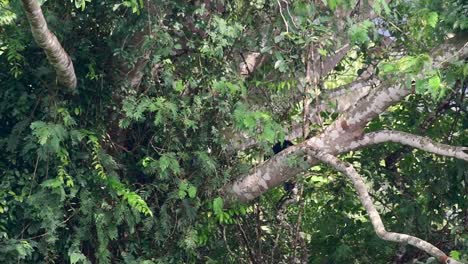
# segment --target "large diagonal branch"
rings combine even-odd
[[[57,74],[58,82],[68,88],[72,89],[76,88],[77,82],[76,76],[74,70],[73,64],[71,59],[61,45],[57,38],[48,28],[47,23],[44,17],[40,6],[37,0],[22,0],[23,6],[27,16],[31,29],[32,34],[36,42],[44,51],[50,64],[53,66]]]
[[[362,136],[362,127],[353,124],[365,123],[372,119],[382,112],[392,104],[401,100],[404,96],[408,94],[410,90],[401,89],[399,85],[387,87],[384,83],[379,88],[375,89],[371,95],[360,100],[357,108],[366,108],[361,110],[362,114],[354,116],[348,112],[333,123],[322,133],[297,145],[290,147],[276,155],[262,164],[252,169],[249,174],[234,182],[225,186],[222,191],[226,200],[238,200],[244,202],[251,200],[259,196],[268,190],[277,186],[286,180],[300,173],[309,167],[317,164],[317,160],[311,159],[307,159],[304,168],[288,161],[294,157],[303,156],[305,152],[308,148],[319,149],[329,153],[338,154],[345,150],[349,150],[348,146],[350,142],[354,141]],[[348,126],[348,123],[353,123],[352,127]]]
[[[348,145],[362,136],[362,130],[365,124],[383,112],[391,105],[399,101],[410,92],[408,89],[402,89],[400,85],[386,86],[389,84],[383,84],[373,91],[370,96],[361,99],[356,108],[361,109],[355,114],[351,111],[346,113],[333,123],[322,133],[297,145],[290,147],[274,156],[262,164],[252,169],[250,173],[232,183],[223,187],[222,192],[228,202],[231,200],[238,200],[242,202],[246,202],[254,199],[270,189],[280,185],[283,182],[293,177],[319,162],[314,159],[307,159],[302,166],[297,166],[297,163],[290,162],[290,160],[304,155],[307,148],[319,149],[327,153],[337,154],[350,150]]]
[[[344,85],[338,88],[324,91],[317,100],[316,106],[311,108],[308,115],[308,118],[312,124],[318,124],[319,121],[317,117],[321,112],[343,113],[355,105],[357,101],[368,95],[372,88],[377,86],[380,84],[380,80],[376,78],[370,79],[359,79],[349,84]],[[259,144],[258,140],[245,133],[231,133],[224,133],[229,142],[226,148],[228,152],[241,151],[251,148]],[[286,129],[286,139],[292,141],[302,136],[303,126],[301,122],[296,122]]]
[[[338,113],[342,113],[347,110],[351,109],[354,104],[364,106],[355,108],[354,112],[347,116],[357,115],[360,110],[365,110],[367,103],[356,103],[366,96],[367,101],[381,102],[384,106],[388,104],[389,100],[381,98],[387,97],[387,92],[393,93],[393,98],[390,98],[390,103],[399,101],[411,92],[400,84],[378,93],[373,92],[369,94],[372,88],[380,85],[380,81],[377,77],[372,76],[373,72],[366,72],[364,77],[337,89],[329,91],[325,91],[319,100],[317,107],[311,108],[308,117],[311,123],[317,123],[317,117],[321,111],[333,110]],[[445,43],[433,50],[433,67],[438,68],[451,61],[455,58],[466,58],[468,54],[468,47],[465,36],[450,39]],[[229,142],[227,148],[228,152],[245,150],[258,144],[256,139],[244,133],[234,133],[228,129],[227,138]],[[337,57],[332,59],[333,55],[322,62],[321,71],[317,78],[325,76],[335,67],[346,53],[343,51],[348,49],[347,43],[341,51],[337,52]],[[288,129],[286,139],[291,140],[301,137],[303,129],[302,123],[292,124]],[[358,116],[361,121],[367,122],[371,119],[365,120]],[[336,109],[330,109],[332,104],[336,105]],[[376,109],[370,108],[366,110],[374,110]],[[368,115],[368,111],[362,114]],[[351,124],[343,123],[345,126]],[[329,64],[332,60],[335,63]],[[393,83],[386,82],[388,85]],[[378,114],[383,112],[379,110]],[[376,115],[370,115],[372,118]]]
[[[347,109],[369,92],[370,88],[377,84],[375,79],[368,82],[366,78],[362,78],[345,87],[351,87],[348,92],[335,93],[322,96],[314,108],[309,107],[311,100],[309,92],[311,84],[316,85],[320,79],[326,76],[334,69],[353,47],[350,43],[343,24],[335,34],[336,39],[339,39],[338,44],[338,48],[331,54],[327,56],[319,55],[318,49],[319,45],[313,45],[308,52],[309,54],[315,54],[315,56],[308,56],[306,63],[306,76],[307,82],[303,100],[304,109],[303,122],[293,124],[287,128],[288,132],[286,137],[289,141],[301,137],[305,137],[304,133],[308,134],[309,123],[315,124],[319,122],[318,118],[321,111],[331,110],[330,109],[333,102],[337,106],[335,110],[339,113]],[[226,137],[229,142],[226,148],[228,152],[239,151],[250,148],[258,144],[257,140],[249,135],[244,133],[235,133],[232,129],[228,128],[225,132]],[[335,20],[341,22],[353,14],[357,14],[356,21],[361,21],[374,18],[378,15],[373,11],[373,0],[349,10],[345,8],[335,13]],[[265,60],[265,55],[258,52],[253,52],[242,56],[243,60],[239,67],[241,75],[249,75],[262,65]],[[387,4],[391,0],[386,0]]]
[[[289,148],[281,152],[262,164],[252,169],[249,174],[245,175],[237,180],[224,186],[221,191],[224,195],[227,201],[237,200],[244,202],[249,201],[261,195],[270,189],[276,187],[286,180],[293,177],[306,170],[311,166],[317,164],[317,160],[313,159],[307,159],[302,167],[290,162],[292,156],[304,156],[304,151],[309,148],[316,149],[335,155],[350,150],[349,146],[352,142],[360,140],[363,136],[363,130],[368,123],[376,117],[385,111],[388,107],[397,103],[404,99],[411,91],[399,83],[392,83],[390,80],[382,83],[376,88],[371,91],[369,95],[358,101],[354,107],[352,107],[326,128],[324,132],[298,145]],[[465,40],[455,39],[437,48],[433,54],[433,63],[436,68],[459,58],[466,58],[468,55],[468,44]]]
[[[319,118],[320,112],[330,110],[340,113],[346,110],[369,92],[371,87],[376,86],[380,81],[376,78],[369,78],[374,72],[369,71],[364,74],[359,79],[336,90],[331,91],[325,91],[320,97],[315,107],[309,108],[311,100],[309,93],[311,83],[317,86],[318,81],[331,73],[352,48],[344,27],[341,27],[335,34],[336,39],[341,43],[333,53],[327,56],[319,55],[318,49],[320,46],[316,45],[311,47],[308,51],[309,54],[315,54],[315,56],[308,56],[306,63],[306,89],[304,89],[304,94],[306,98],[303,98],[304,114],[302,122],[293,124],[288,128],[286,139],[293,140],[302,136],[308,129],[308,125],[320,123]],[[353,13],[358,14],[355,20],[359,22],[368,19],[374,19],[377,15],[372,9],[373,1],[358,6],[352,10],[341,10],[335,13],[335,19],[340,22]],[[250,148],[258,144],[257,140],[246,134],[238,133],[233,133],[229,130],[228,137],[229,143],[227,149],[229,151],[238,151]],[[258,53],[252,53],[253,56],[248,55],[250,65],[256,65],[247,72],[245,69],[243,74],[248,75],[261,65],[260,61],[264,62],[265,56]],[[335,109],[331,109],[332,105],[336,105]],[[391,0],[386,0],[387,4]],[[244,62],[241,66],[245,66]]]
[[[389,80],[380,84],[378,88],[374,89],[366,96],[358,101],[355,106],[350,108],[334,122],[325,129],[324,133],[306,142],[310,147],[318,146],[320,149],[329,148],[328,152],[339,153],[345,151],[346,146],[362,137],[365,126],[372,120],[385,111],[388,107],[397,103],[404,99],[411,91],[401,83],[395,83]],[[466,37],[458,37],[447,42],[434,49],[432,55],[432,68],[438,68],[448,63],[468,57],[468,43]],[[417,76],[422,78],[425,76]]]
[[[376,234],[382,239],[388,241],[400,243],[406,243],[418,248],[435,257],[441,263],[446,263],[454,264],[461,263],[449,257],[439,249],[433,245],[417,237],[405,234],[386,231],[381,218],[376,208],[373,203],[363,179],[351,164],[340,160],[333,155],[321,152],[313,151],[309,152],[317,159],[327,164],[346,175],[352,182],[358,194],[358,196],[366,211],[370,219]]]
[[[355,149],[381,143],[390,142],[398,143],[409,146],[429,152],[440,155],[451,157],[468,161],[468,147],[462,147],[454,146],[438,143],[426,137],[414,135],[409,133],[397,131],[383,130],[382,131],[374,132],[366,134],[360,139],[353,142],[349,145],[349,149]]]

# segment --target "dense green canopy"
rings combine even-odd
[[[250,0],[172,0],[70,0],[0,0],[0,209],[0,263],[396,263],[454,263],[468,261],[468,150],[468,121],[466,100],[468,68],[468,5],[462,0]],[[274,154],[272,146],[287,139],[296,145]]]

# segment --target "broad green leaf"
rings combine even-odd
[[[431,77],[428,81],[429,86],[430,90],[436,91],[439,90],[439,89],[441,85],[441,81],[439,77],[439,76],[436,75],[436,76]]]
[[[352,25],[348,32],[348,33],[351,39],[351,41],[357,44],[363,44],[369,42],[370,40],[368,33],[369,30],[374,27],[373,23],[368,20],[366,20],[358,24]]]
[[[224,202],[222,198],[220,197],[218,197],[213,200],[213,211],[215,214],[216,215],[222,215],[224,206]]]
[[[431,27],[435,28],[437,24],[438,20],[438,14],[435,12],[430,12],[429,14],[428,12],[427,18],[427,22]]]
[[[46,187],[53,188],[57,188],[63,186],[64,182],[63,183],[63,179],[57,177],[57,178],[50,179],[45,181],[41,184],[41,186]]]
[[[76,252],[76,251],[72,253],[71,253],[69,257],[70,257],[70,263],[73,264],[80,262],[83,263],[89,263],[89,262],[85,255],[80,252]]]
[[[187,190],[187,192],[190,198],[195,198],[196,196],[197,188],[194,186],[192,185],[191,184]]]
[[[277,43],[278,43],[284,40],[284,34],[281,34],[274,37],[274,42]]]
[[[176,81],[173,84],[174,90],[178,92],[182,92],[185,88],[183,82],[180,80]]]
[[[276,137],[276,133],[275,132],[272,128],[271,126],[265,126],[263,130],[262,137],[267,141],[270,143],[274,143]]]
[[[461,252],[456,250],[452,250],[451,252],[450,250],[450,257],[456,260],[462,260],[460,259],[461,255]]]
[[[187,194],[185,190],[179,189],[178,191],[178,195],[179,199],[183,199],[185,198]]]
[[[248,129],[254,128],[255,127],[257,123],[255,117],[251,115],[247,115],[247,117],[246,115],[243,121],[243,125]]]

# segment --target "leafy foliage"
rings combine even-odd
[[[385,80],[401,79],[408,89],[414,88],[416,93],[370,124],[367,130],[395,129],[427,135],[444,143],[467,146],[466,85],[468,68],[464,62],[445,70],[432,68],[429,53],[451,33],[465,33],[468,27],[467,6],[462,0],[438,1],[374,1],[372,9],[379,18],[359,21],[358,16],[336,19],[337,15],[367,1],[336,0],[318,1],[299,0],[295,1],[163,1],[157,0],[93,1],[89,0],[41,1],[47,22],[72,57],[79,84],[76,94],[64,94],[42,51],[35,45],[19,1],[0,0],[0,170],[0,263],[291,263],[296,256],[308,255],[308,263],[430,263],[431,259],[410,247],[389,244],[378,239],[350,184],[341,176],[324,166],[316,166],[296,179],[303,187],[301,201],[286,208],[285,219],[297,232],[291,232],[278,222],[279,203],[288,193],[279,187],[248,205],[233,204],[227,210],[219,188],[240,177],[265,159],[274,143],[284,140],[289,124],[302,119],[301,103],[306,75],[305,59],[309,45],[318,45],[321,57],[333,54],[337,45],[348,41],[352,46],[350,53],[333,71],[317,92],[353,81],[366,67],[377,66],[379,76]],[[467,260],[466,203],[466,163],[389,144],[347,154],[343,158],[354,164],[372,185],[372,193],[390,230],[406,232],[435,241],[455,259]],[[257,147],[235,154],[228,147],[234,138],[233,133],[247,135],[261,143]],[[238,68],[250,51],[265,57],[260,67],[247,76],[239,75]],[[380,44],[390,37],[399,49],[407,51],[401,57],[377,52]],[[138,66],[142,57],[147,64],[140,71],[144,76],[136,86],[130,83],[131,69]],[[320,116],[322,125],[331,123],[338,115],[324,112]],[[299,237],[306,241],[299,248]]]

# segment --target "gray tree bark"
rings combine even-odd
[[[42,10],[37,0],[22,0],[23,6],[30,25],[32,34],[36,42],[45,52],[48,60],[55,70],[57,74],[57,79],[59,83],[68,88],[73,90],[77,86],[77,81],[72,61],[65,50],[63,48],[56,36],[48,29],[47,23],[43,15]]]

